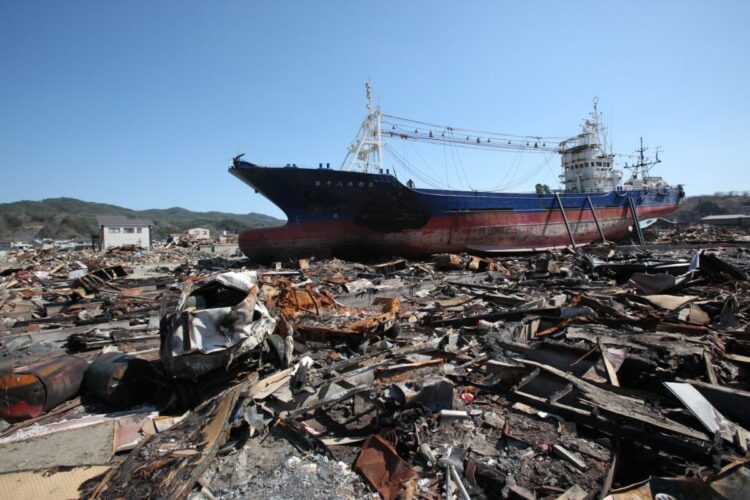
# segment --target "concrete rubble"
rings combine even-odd
[[[3,454],[0,489],[7,498],[384,498],[563,498],[750,498],[750,434],[750,250],[728,242],[726,229],[684,231],[678,245],[629,246],[593,245],[579,250],[503,256],[439,255],[421,262],[396,258],[365,263],[314,259],[260,266],[240,257],[207,257],[191,246],[90,250],[10,250],[0,264],[0,448]]]

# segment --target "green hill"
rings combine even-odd
[[[750,206],[750,193],[743,191],[735,191],[726,193],[716,193],[713,195],[705,195],[689,197],[685,198],[676,213],[668,218],[673,218],[681,222],[698,223],[702,217],[711,215],[734,214],[743,214],[749,212],[746,207]]]
[[[53,198],[39,201],[22,201],[0,204],[0,240],[28,240],[42,238],[66,239],[71,238],[88,238],[98,230],[96,220],[96,215],[121,215],[150,220],[154,223],[155,237],[160,238],[194,227],[204,227],[210,229],[212,237],[224,231],[236,233],[248,228],[280,226],[283,221],[267,215],[255,213],[237,214],[218,212],[194,212],[178,207],[164,209],[134,210],[113,205],[83,201],[71,198]]]

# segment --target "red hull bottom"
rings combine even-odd
[[[348,221],[305,222],[301,223],[288,222],[284,227],[248,230],[239,235],[239,244],[242,252],[251,259],[263,262],[306,256],[360,258],[378,256],[424,256],[439,253],[494,253],[518,251],[541,251],[572,246],[561,213],[557,211],[522,213],[481,214],[463,213],[445,217],[433,217],[424,227],[394,232],[379,232]],[[633,222],[628,208],[597,209],[597,216],[607,239],[617,241],[628,235]],[[602,240],[591,211],[566,210],[566,215],[577,246]],[[658,217],[672,213],[677,209],[677,204],[640,207],[637,212],[640,218]]]

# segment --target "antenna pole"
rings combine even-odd
[[[371,84],[369,78],[365,85],[366,87],[366,93],[367,105],[368,115],[372,112],[372,107]]]

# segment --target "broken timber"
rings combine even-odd
[[[240,395],[251,383],[247,381],[227,390],[202,404],[188,415],[183,421],[164,432],[143,440],[129,455],[123,463],[105,476],[97,488],[97,498],[111,499],[122,498],[185,498],[216,455],[217,451],[224,443],[229,431],[232,413]]]

